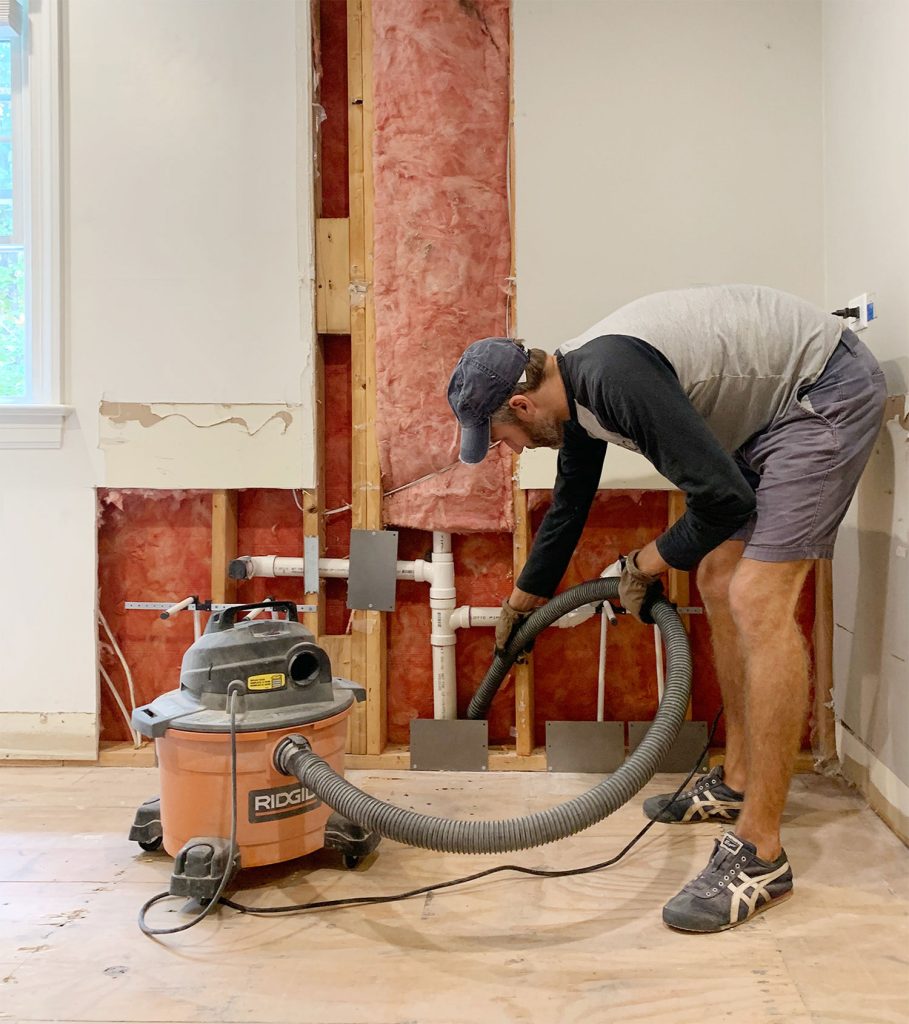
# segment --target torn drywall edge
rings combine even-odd
[[[270,404],[220,404],[130,403],[102,400],[99,412],[99,447],[105,459],[104,485],[111,488],[198,489],[255,487],[302,488],[315,486],[314,434],[311,410],[302,405]]]
[[[134,423],[145,428],[150,428],[171,417],[179,417],[194,427],[206,429],[224,424],[235,424],[244,428],[251,437],[256,435],[267,423],[276,418],[284,422],[284,434],[290,426],[294,417],[303,407],[299,405],[287,406],[252,404],[127,403],[102,400],[98,409],[102,420],[106,420],[115,425]]]

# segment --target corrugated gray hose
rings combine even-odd
[[[479,821],[439,818],[399,808],[367,795],[338,775],[299,737],[287,737],[276,750],[275,763],[279,771],[295,776],[323,802],[353,822],[399,842],[431,850],[462,854],[501,853],[543,845],[582,831],[611,814],[633,797],[649,780],[672,745],[684,720],[690,692],[691,672],[690,650],[685,630],[672,604],[660,597],[650,612],[661,630],[667,647],[667,670],[664,695],[647,735],[618,770],[582,795],[544,811],[512,819]],[[503,657],[497,657],[470,706],[478,718],[485,710],[511,666],[535,635],[572,609],[618,596],[618,580],[610,578],[587,582],[562,593],[524,620]]]

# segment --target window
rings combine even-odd
[[[59,0],[43,0],[40,4],[26,0],[0,0],[0,447],[60,447],[63,419],[67,411],[60,403],[59,356],[60,345],[59,188],[59,58],[57,24]]]
[[[26,400],[29,396],[29,362],[26,349],[26,302],[21,170],[21,71],[22,37],[5,26],[0,31],[0,400]]]

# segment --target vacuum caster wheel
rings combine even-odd
[[[141,849],[148,852],[154,852],[161,847],[163,840],[163,831],[161,817],[160,798],[156,797],[146,801],[137,809],[134,821],[129,833],[129,840],[137,842]]]
[[[373,832],[346,819],[337,812],[332,812],[325,827],[324,838],[324,848],[336,850],[342,855],[344,865],[348,869],[354,869],[375,850],[380,840],[378,833]]]

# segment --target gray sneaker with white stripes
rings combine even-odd
[[[663,920],[668,926],[682,931],[704,933],[726,930],[742,923],[772,905],[789,897],[793,888],[792,873],[785,850],[772,864],[760,859],[753,844],[730,833],[725,834],[722,840],[715,840],[714,852],[705,870],[688,884],[663,907]]]
[[[703,821],[717,821],[730,823],[737,819],[743,805],[744,795],[725,785],[722,765],[718,765],[709,771],[690,789],[680,794],[673,800],[673,794],[664,794],[648,798],[643,803],[644,814],[652,820],[669,823],[687,823]]]

